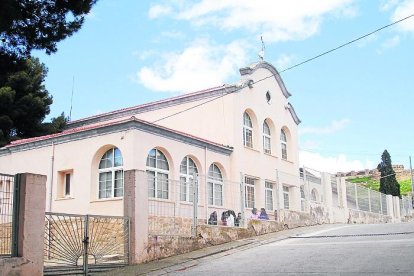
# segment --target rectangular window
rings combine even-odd
[[[193,191],[194,186],[194,182],[193,178],[181,176],[180,179],[180,199],[181,201],[194,202],[194,189]]]
[[[187,201],[187,187],[188,183],[186,182],[186,178],[184,177],[180,177],[180,200],[183,201]]]
[[[147,170],[148,192],[148,196],[150,197],[164,199],[168,199],[169,197],[169,183],[168,174],[157,172]]]
[[[281,143],[282,154],[282,158],[283,160],[287,160],[287,147],[286,143]]]
[[[283,186],[283,193],[284,205],[284,209],[287,209],[288,210],[290,206],[289,203],[289,187],[287,186]]]
[[[167,174],[159,173],[157,175],[157,198],[168,199],[168,176]]]
[[[248,208],[254,208],[255,206],[255,189],[254,187],[255,183],[255,179],[250,177],[245,177],[245,206]]]
[[[151,171],[147,171],[148,190],[148,196],[151,197],[155,198],[155,172]]]
[[[213,186],[214,184],[210,182],[209,181],[207,186],[208,192],[208,203],[209,205],[213,205],[214,202],[213,197]]]
[[[67,173],[65,174],[64,191],[64,195],[67,197],[71,195],[70,192],[71,194],[71,173]]]
[[[264,152],[267,154],[271,154],[271,138],[268,136],[263,136],[263,144]]]
[[[274,184],[270,182],[266,181],[265,184],[265,208],[268,210],[273,210],[273,194]]]
[[[123,178],[124,178],[123,174],[123,170],[118,170],[120,171],[115,171],[114,186],[114,197],[122,197],[123,195]]]
[[[99,198],[110,198],[112,195],[112,173],[110,172],[103,172],[99,174]]]
[[[253,148],[252,134],[252,130],[245,127],[243,130],[244,145],[247,147]]]
[[[222,184],[220,183],[207,182],[208,196],[208,204],[211,205],[221,206],[223,205]]]

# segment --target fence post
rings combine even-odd
[[[192,178],[193,184],[193,221],[192,232],[192,236],[195,237],[197,236],[198,215],[198,176],[197,174],[193,174],[193,180]]]
[[[18,268],[0,267],[0,273],[6,271],[4,275],[8,275],[7,270],[12,271],[18,269],[18,275],[42,275],[43,271],[44,245],[46,194],[46,176],[26,173],[16,175],[16,182],[18,187],[14,196],[18,198],[14,203],[17,209],[17,216],[13,218],[14,222],[14,226],[18,225],[18,229],[13,233],[17,239],[13,254],[17,257],[21,257],[26,260],[26,264]],[[15,273],[9,272],[11,275]]]
[[[394,208],[393,199],[392,195],[388,195],[387,193],[386,198],[387,209],[388,215],[392,217],[392,222],[395,222],[395,213]]]
[[[382,193],[379,193],[380,208],[380,213],[383,214],[383,206],[382,197]]]
[[[84,275],[88,275],[88,255],[89,237],[89,215],[85,215],[84,220],[84,238],[82,242],[83,242],[84,248],[83,261],[83,265]]]
[[[149,208],[148,193],[148,184],[145,172],[136,170],[128,170],[124,172],[124,216],[130,218],[130,246],[129,263],[132,264],[138,263],[146,260],[146,248],[148,244]]]
[[[372,211],[371,206],[371,189],[368,189],[368,194],[369,208],[370,213]]]
[[[310,207],[311,191],[309,181],[307,181],[307,177],[306,170],[305,166],[303,166],[303,177],[305,192],[305,196],[306,208],[310,213]]]
[[[331,175],[329,173],[323,172],[321,174],[322,189],[323,187],[324,202],[327,208],[330,222],[334,221],[333,220],[333,216],[332,205],[333,205],[332,194]]]
[[[240,191],[241,201],[240,199],[241,209],[242,220],[239,226],[246,227],[246,223],[245,204],[245,189],[244,176],[242,172],[240,172]]]
[[[355,195],[356,209],[359,210],[358,198],[357,185],[355,182],[354,185]]]

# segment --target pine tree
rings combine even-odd
[[[401,197],[400,192],[400,184],[397,182],[395,172],[392,167],[392,164],[390,155],[387,150],[384,150],[384,151],[381,157],[382,161],[378,164],[377,169],[380,171],[381,175],[380,183],[380,187],[379,191],[382,193],[389,194],[395,196]]]

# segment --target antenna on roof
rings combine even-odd
[[[72,88],[71,99],[70,106],[69,121],[71,121],[72,107],[73,100],[74,90],[74,85],[75,79],[73,75]]]
[[[262,46],[261,51],[259,51],[258,56],[259,54],[259,58],[261,59],[262,62],[264,60],[265,50],[265,45],[263,39],[263,35],[261,35],[261,40]]]

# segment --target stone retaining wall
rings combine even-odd
[[[349,214],[348,223],[366,224],[373,223],[391,223],[392,221],[392,217],[390,216],[374,213],[349,209]]]
[[[275,211],[275,220],[249,220],[246,228],[240,227],[231,227],[211,225],[197,225],[197,237],[183,237],[177,236],[178,233],[187,233],[191,227],[191,219],[185,218],[179,219],[175,217],[174,224],[175,229],[185,228],[181,230],[177,230],[176,235],[149,235],[146,251],[146,256],[145,261],[150,261],[188,252],[207,247],[221,244],[236,240],[262,235],[283,230],[314,225],[331,223],[327,207],[318,205],[311,205],[309,213],[286,210]],[[391,223],[393,219],[389,216],[361,211],[349,210],[349,217],[342,216],[339,221],[333,222],[348,223]],[[152,218],[153,222],[165,227],[169,220],[162,218]]]

